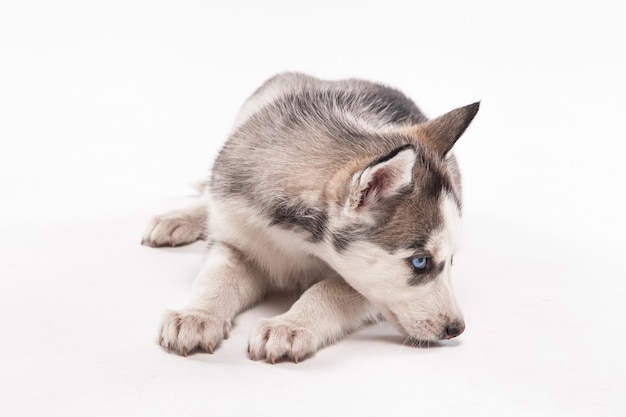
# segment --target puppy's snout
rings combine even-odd
[[[446,339],[450,339],[458,336],[463,333],[464,329],[465,331],[465,326],[464,322],[460,321],[455,321],[448,324],[445,329],[445,337]]]

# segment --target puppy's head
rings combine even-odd
[[[464,331],[465,324],[451,285],[452,262],[457,243],[461,212],[460,185],[454,157],[450,155],[451,148],[467,127],[479,109],[477,103],[453,111],[426,123],[409,128],[406,133],[413,141],[375,159],[352,174],[347,184],[336,226],[332,234],[335,257],[334,267],[357,290],[377,306],[386,318],[411,337],[420,341],[431,341],[456,337]]]

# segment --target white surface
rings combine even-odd
[[[269,2],[139,2],[5,1],[0,4],[0,358],[0,416],[80,415],[219,416],[355,415],[618,416],[626,415],[625,300],[623,164],[625,97],[624,11],[619,2],[553,2],[549,3],[447,2]],[[150,215],[187,203],[191,192],[184,184],[205,175],[242,102],[265,78],[283,70],[298,70],[327,78],[360,77],[387,82],[405,90],[431,117],[481,98],[482,109],[456,149],[465,177],[466,202],[463,242],[455,258],[454,279],[468,329],[459,339],[430,349],[411,348],[387,323],[368,328],[298,364],[251,362],[245,355],[247,336],[256,320],[286,310],[290,300],[276,298],[240,316],[230,337],[214,355],[198,354],[185,358],[166,354],[154,341],[162,310],[184,306],[203,253],[202,243],[179,249],[151,249],[138,244]]]

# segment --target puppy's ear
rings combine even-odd
[[[412,173],[416,158],[415,148],[411,145],[405,145],[375,160],[362,170],[354,174],[350,183],[347,204],[347,209],[351,211],[358,211],[383,205],[392,197],[402,193],[411,187],[413,179]]]
[[[470,124],[479,110],[480,102],[477,102],[451,111],[439,117],[414,127],[419,139],[429,148],[444,159],[453,146]]]

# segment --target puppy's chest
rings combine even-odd
[[[285,228],[280,225],[271,225],[271,220],[262,216],[255,210],[243,204],[233,202],[221,201],[213,204],[215,215],[210,215],[210,223],[213,238],[230,244],[236,247],[261,268],[273,286],[280,289],[303,289],[307,288],[316,282],[336,274],[327,264],[314,255],[323,243],[314,243],[309,240],[307,232],[301,230]]]

